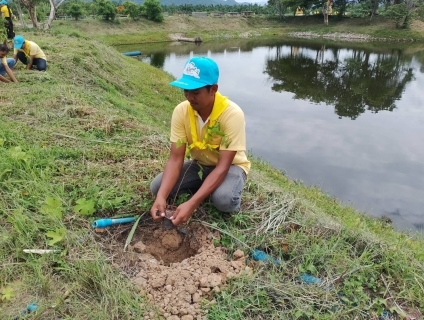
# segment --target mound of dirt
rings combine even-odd
[[[233,260],[227,261],[227,255],[222,247],[214,247],[213,238],[219,238],[219,233],[213,233],[202,225],[197,223],[191,223],[184,229],[165,230],[159,223],[137,234],[141,236],[134,245],[128,247],[133,261],[139,272],[132,277],[131,281],[140,288],[140,293],[148,298],[151,303],[157,307],[157,313],[152,312],[145,315],[145,319],[156,319],[160,317],[170,320],[181,320],[204,319],[205,315],[200,303],[213,303],[213,293],[220,291],[227,281],[243,272],[251,273],[251,269],[245,266],[245,254],[239,249],[233,255]]]

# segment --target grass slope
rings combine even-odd
[[[223,17],[219,18],[209,17],[203,18],[176,16],[169,16],[161,23],[157,23],[144,19],[136,21],[126,18],[117,18],[115,22],[106,23],[98,20],[89,19],[78,21],[71,21],[67,20],[55,21],[54,27],[51,32],[57,35],[73,33],[92,35],[110,45],[166,41],[172,40],[171,34],[180,34],[190,39],[199,36],[205,41],[212,41],[233,38],[244,38],[249,37],[272,38],[285,36],[290,32],[312,32],[319,35],[339,33],[353,33],[370,35],[375,38],[383,38],[395,41],[400,39],[409,41],[413,40],[418,41],[424,40],[424,22],[417,20],[412,24],[411,29],[395,29],[395,23],[382,17],[375,17],[371,19],[350,18],[346,17],[341,19],[331,16],[328,27],[323,24],[323,18],[319,16],[286,17],[282,21],[278,17],[260,16],[247,18],[243,17]]]
[[[2,319],[12,319],[30,303],[35,301],[39,306],[37,313],[30,314],[27,319],[138,319],[153,308],[135,289],[115,265],[109,263],[91,228],[91,208],[95,217],[108,217],[120,214],[138,214],[148,211],[153,200],[148,191],[149,181],[162,170],[168,151],[169,122],[172,109],[183,97],[180,91],[167,85],[171,79],[168,74],[121,54],[105,44],[106,34],[125,34],[125,27],[104,25],[104,33],[97,38],[96,32],[102,27],[101,21],[93,23],[93,31],[80,21],[53,26],[50,32],[23,32],[24,36],[40,44],[49,59],[49,70],[44,73],[16,70],[20,83],[1,86],[0,127],[0,313]],[[295,183],[262,161],[254,160],[252,173],[245,187],[242,209],[239,213],[225,217],[205,203],[209,215],[208,222],[224,231],[219,244],[225,245],[230,253],[239,247],[247,252],[257,247],[281,261],[281,265],[251,263],[254,276],[234,280],[226,290],[216,295],[216,302],[209,310],[208,319],[376,319],[385,311],[401,317],[424,310],[424,239],[396,232],[392,228],[342,205],[317,188],[311,188]],[[23,253],[26,248],[59,249],[61,254],[40,255]],[[300,278],[305,272],[322,280],[320,285],[303,283]],[[151,32],[145,31],[142,36],[166,35],[159,24]],[[224,32],[225,27],[215,26]]]

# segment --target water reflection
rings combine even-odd
[[[275,55],[267,58],[264,72],[272,78],[272,90],[279,92],[284,91],[294,93],[294,99],[304,99],[316,103],[325,103],[334,106],[336,114],[340,117],[347,117],[354,119],[367,110],[377,113],[382,110],[392,111],[396,107],[395,102],[400,99],[407,83],[413,78],[413,69],[401,60],[399,55],[366,52],[361,50],[349,50],[337,48],[326,49],[324,45],[319,48],[303,48],[294,46],[288,47],[277,47]]]
[[[279,169],[285,170],[292,179],[299,179],[308,185],[315,185],[349,205],[374,217],[386,216],[400,229],[423,230],[424,220],[424,149],[421,144],[424,133],[424,96],[421,91],[424,86],[423,64],[424,60],[424,49],[421,44],[361,43],[352,43],[341,46],[331,42],[295,40],[234,40],[224,43],[204,43],[200,46],[188,43],[155,44],[150,46],[120,47],[121,52],[139,50],[143,53],[141,60],[161,68],[176,77],[181,75],[184,62],[191,56],[208,56],[216,60],[221,69],[220,91],[242,106],[246,116],[248,148],[256,156],[260,157]]]

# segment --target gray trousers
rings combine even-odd
[[[241,201],[241,194],[246,178],[246,174],[242,168],[235,165],[231,165],[228,173],[221,185],[210,195],[210,200],[214,207],[223,212],[233,212],[239,210]],[[213,166],[201,166],[195,161],[191,160],[184,162],[179,178],[169,196],[170,198],[182,194],[194,194],[201,186],[206,177],[212,172],[215,167]],[[159,190],[162,180],[163,173],[160,173],[151,183],[150,188],[153,194],[156,196]],[[204,172],[201,180],[198,173],[202,170]]]

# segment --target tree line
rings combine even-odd
[[[134,19],[142,17],[159,22],[163,20],[162,8],[159,0],[145,0],[143,4],[139,5],[131,1],[94,0],[90,2],[79,0],[16,0],[12,1],[8,1],[11,8],[20,21],[25,21],[24,14],[26,14],[35,28],[39,28],[42,21],[46,30],[51,27],[52,21],[60,16],[68,15],[77,20],[85,16],[89,16],[98,17],[105,20],[114,20],[118,14],[128,15]]]
[[[288,13],[295,14],[297,9],[301,9],[305,15],[312,14],[323,14],[324,16],[330,12],[334,15],[341,17],[347,15],[360,18],[370,17],[371,18],[377,15],[383,15],[395,21],[398,28],[408,28],[413,20],[418,18],[424,21],[424,0],[268,0],[268,5],[272,5],[276,7],[281,18]]]
[[[239,12],[239,13],[247,11],[253,12],[256,14],[274,14],[278,13],[275,6],[271,5],[262,5],[256,4],[250,3],[252,4],[226,5],[196,5],[190,4],[174,5],[162,5],[163,12],[168,12],[169,14],[182,13],[190,14],[193,12],[209,12],[207,13],[216,12],[220,12],[224,13],[233,12]]]
[[[126,0],[113,1],[109,0],[94,0],[90,2],[79,0],[10,0],[9,4],[20,20],[23,20],[23,14],[28,14],[30,20],[35,28],[39,27],[39,21],[44,22],[44,28],[49,29],[53,20],[60,16],[67,15],[77,20],[85,16],[92,16],[107,20],[114,20],[119,13],[136,20],[142,17],[159,22],[164,20],[163,11],[171,15],[179,13],[190,14],[194,12],[220,12],[224,13],[250,11],[260,15],[279,15],[281,19],[300,11],[305,15],[317,14],[326,16],[330,13],[339,17],[347,15],[354,17],[373,17],[378,14],[386,16],[395,21],[398,28],[408,28],[414,19],[418,18],[424,21],[424,0],[268,0],[266,5],[253,4],[223,5],[182,4],[162,5],[159,0],[146,0],[140,5],[132,1]]]

